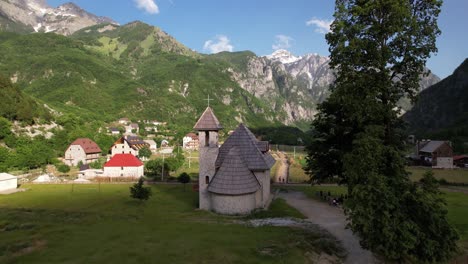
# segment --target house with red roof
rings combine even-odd
[[[98,160],[100,156],[102,151],[98,145],[95,142],[88,138],[79,138],[72,142],[65,152],[64,163],[70,166],[77,166],[80,161],[84,164],[88,164]]]
[[[104,166],[104,170],[102,176],[109,177],[131,177],[138,178],[144,176],[144,164],[137,158],[131,154],[115,154]]]

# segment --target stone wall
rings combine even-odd
[[[208,178],[208,183],[211,181],[216,172],[215,167],[215,162],[217,158],[219,152],[218,143],[218,133],[214,131],[209,132],[201,131],[199,134],[199,149],[200,153],[199,164],[199,208],[206,210],[211,210],[212,206],[211,205],[210,194],[207,190],[208,185],[206,176]],[[209,133],[209,146],[205,146],[206,133]]]
[[[218,213],[230,215],[247,214],[256,208],[256,202],[255,193],[248,194],[244,195],[235,196],[214,194],[215,193],[211,194],[212,202],[212,210]]]

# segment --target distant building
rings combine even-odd
[[[17,177],[7,173],[0,173],[0,192],[12,190],[16,189],[18,185]]]
[[[158,152],[157,151],[157,144],[154,140],[148,139],[143,141],[145,142],[149,145],[149,149],[154,153]]]
[[[184,149],[193,150],[198,150],[199,144],[199,140],[198,136],[194,133],[189,133],[183,137],[183,147]]]
[[[150,145],[137,136],[123,136],[116,141],[109,150],[111,154],[111,156],[113,156],[117,154],[131,154],[137,157],[139,153],[139,149],[146,147],[150,148]]]
[[[104,170],[102,176],[109,177],[131,177],[138,178],[144,176],[144,164],[137,158],[131,154],[115,154],[104,166]]]
[[[120,130],[118,128],[112,127],[110,128],[109,129],[109,133],[111,133],[113,135],[118,135],[120,134]]]
[[[72,142],[65,152],[64,163],[70,166],[77,166],[80,161],[84,164],[88,164],[98,160],[100,156],[102,151],[98,145],[95,142],[88,138],[79,138]]]
[[[449,141],[424,140],[422,141],[418,141],[416,145],[417,150],[417,154],[423,162],[423,164],[427,164],[435,168],[453,168],[453,150],[451,146]]]
[[[454,156],[453,159],[454,165],[461,168],[468,168],[468,155],[457,155],[459,156]]]
[[[128,118],[120,118],[118,122],[123,125],[126,125],[131,122],[130,121]]]

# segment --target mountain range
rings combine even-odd
[[[315,113],[316,105],[328,97],[328,88],[335,78],[328,65],[330,58],[316,54],[296,56],[285,50],[278,50],[267,56],[258,56],[250,51],[236,52],[225,52],[209,55],[197,53],[182,44],[161,29],[137,21],[121,26],[109,18],[99,17],[89,13],[70,2],[54,9],[42,0],[2,0],[0,4],[0,28],[4,33],[0,33],[0,74],[4,75],[29,95],[36,98],[61,112],[69,112],[105,120],[126,116],[136,119],[158,119],[175,123],[186,129],[206,106],[207,95],[213,98],[212,105],[222,122],[229,128],[242,121],[254,127],[290,125],[307,129]],[[430,74],[422,78],[421,91],[440,80],[437,76]]]

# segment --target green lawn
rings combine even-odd
[[[411,173],[410,177],[413,181],[417,181],[422,178],[424,174],[428,171],[432,170],[434,174],[434,177],[438,179],[444,179],[448,182],[459,183],[467,183],[468,185],[468,170],[466,169],[434,169],[422,167],[407,167],[407,171]]]
[[[198,194],[188,190],[184,192],[181,185],[152,186],[153,196],[147,202],[140,202],[129,198],[129,185],[119,185],[102,184],[98,185],[74,185],[73,190],[71,185],[25,185],[29,190],[25,192],[0,196],[0,263],[225,263],[307,263],[306,252],[326,250],[311,247],[310,236],[302,230],[283,227],[250,227],[238,222],[244,218],[234,217],[225,217],[196,209]],[[276,216],[301,216],[279,199],[274,203],[271,215]],[[273,247],[281,250],[270,252]]]

